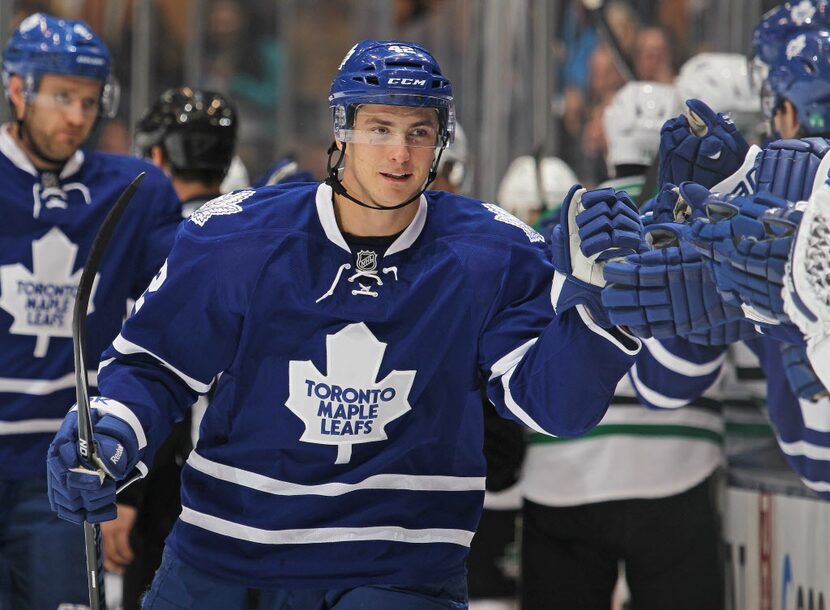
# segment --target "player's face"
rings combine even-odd
[[[21,135],[22,143],[35,158],[36,165],[48,165],[68,160],[88,137],[98,115],[101,90],[101,82],[92,79],[46,74],[41,78],[38,90],[31,100],[26,103],[23,118],[24,126]]]
[[[361,135],[361,142],[352,142],[347,145],[345,166],[341,181],[350,194],[363,202],[381,206],[395,206],[409,199],[423,187],[434,159],[439,125],[436,109],[383,105],[363,105],[357,111],[353,129]]]

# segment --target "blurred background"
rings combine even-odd
[[[130,152],[133,126],[143,111],[164,89],[185,84],[227,93],[236,101],[241,115],[239,153],[251,176],[256,176],[288,153],[322,179],[331,130],[326,97],[331,78],[349,47],[362,38],[392,38],[423,43],[433,52],[454,85],[458,115],[470,143],[474,194],[491,201],[511,159],[527,154],[560,156],[588,187],[600,183],[606,176],[601,110],[624,81],[624,68],[615,61],[582,0],[0,0],[1,44],[24,16],[40,10],[60,16],[85,19],[109,43],[123,94],[117,118],[100,124],[94,145],[115,152]],[[701,51],[748,52],[753,25],[776,0],[607,0],[602,12],[629,60],[636,79],[671,82],[685,59]]]

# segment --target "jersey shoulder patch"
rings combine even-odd
[[[482,202],[483,206],[494,215],[494,220],[513,226],[523,231],[526,236],[531,243],[544,243],[544,237],[528,225],[502,208],[494,204],[490,203]]]
[[[189,220],[202,228],[212,216],[222,216],[240,213],[244,210],[239,204],[254,194],[255,190],[242,190],[232,192],[213,199],[205,203],[190,216]]]

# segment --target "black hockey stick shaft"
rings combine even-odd
[[[620,42],[609,25],[604,12],[604,8],[605,0],[582,0],[583,6],[587,9],[596,29],[602,39],[608,46],[611,52],[615,65],[626,82],[630,82],[636,80],[635,74],[631,63],[622,47]]]
[[[72,324],[73,348],[78,416],[78,446],[79,454],[88,467],[97,468],[99,459],[95,451],[91,417],[87,371],[85,360],[86,336],[86,317],[94,280],[107,245],[127,205],[145,176],[143,171],[124,190],[108,213],[94,239],[81,275],[76,295]],[[90,598],[90,610],[106,610],[104,587],[104,580],[100,525],[85,521],[83,526],[87,566],[87,576]]]

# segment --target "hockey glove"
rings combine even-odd
[[[781,344],[782,360],[786,377],[791,389],[796,396],[810,400],[817,400],[828,395],[828,391],[816,374],[808,359],[805,347],[787,344]]]
[[[132,429],[124,420],[109,414],[100,416],[94,408],[92,414],[94,441],[100,464],[93,466],[82,461],[78,452],[78,429],[77,410],[73,409],[67,415],[49,448],[47,458],[48,495],[52,509],[60,518],[77,523],[88,521],[92,523],[110,520],[116,518],[116,481],[123,479],[132,471],[139,459],[138,441]]]
[[[686,181],[692,181],[708,188],[712,187],[739,169],[749,149],[748,144],[730,119],[722,113],[716,113],[700,100],[691,99],[686,101],[687,109],[685,114],[667,121],[662,127],[660,136],[658,181],[661,185],[667,183],[679,184]]]
[[[830,388],[830,189],[825,185],[814,191],[804,209],[804,215],[795,235],[790,262],[786,270],[786,287],[783,293],[785,311],[790,319],[800,330],[806,340],[807,354],[824,386]]]
[[[748,318],[764,325],[775,325],[789,320],[784,311],[782,292],[784,284],[785,267],[789,259],[794,232],[801,218],[802,212],[781,200],[786,207],[768,210],[759,219],[766,235],[760,240],[755,237],[737,234],[732,238],[714,244],[715,257],[721,259],[715,266],[715,274],[721,286],[729,286],[737,295]]]
[[[693,182],[684,182],[679,186],[669,183],[663,185],[651,208],[652,213],[648,224],[675,223],[686,223],[705,215],[704,203],[712,196],[707,188]],[[643,222],[647,224],[644,217]]]
[[[717,290],[708,268],[708,264],[694,248],[679,239],[686,227],[678,224],[650,226],[646,233],[656,248],[648,252],[629,256],[624,261],[607,263],[604,276],[609,283],[602,292],[602,302],[608,311],[610,320],[615,324],[628,326],[634,334],[644,338],[681,336],[696,343],[718,346],[755,335],[751,326],[743,321],[743,314],[739,308],[724,303]]]
[[[642,240],[642,226],[636,206],[624,191],[616,192],[611,188],[588,191],[576,184],[566,196],[561,211],[560,223],[554,229],[552,235],[553,264],[556,269],[553,286],[552,301],[557,314],[579,304],[585,305],[599,326],[612,327],[602,303],[600,293],[605,284],[603,268],[608,260],[620,258],[639,251],[644,247]]]

